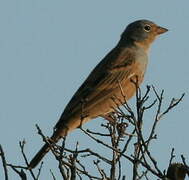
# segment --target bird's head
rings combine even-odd
[[[122,34],[121,37],[121,41],[131,41],[135,43],[137,45],[142,47],[146,50],[148,50],[151,44],[155,39],[157,36],[168,31],[169,30],[163,27],[159,26],[153,22],[148,20],[138,20],[128,25],[125,30]]]

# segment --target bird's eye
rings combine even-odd
[[[144,28],[145,31],[148,32],[151,30],[151,26],[149,25],[145,25]]]

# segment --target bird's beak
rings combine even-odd
[[[163,27],[157,26],[156,32],[158,36],[159,35],[162,34],[168,31],[169,30]]]

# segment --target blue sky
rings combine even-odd
[[[149,0],[137,1],[128,1],[98,0],[94,1],[88,0],[73,1],[59,0],[54,1],[48,0],[0,0],[0,81],[1,85],[0,94],[0,141],[6,153],[7,160],[12,163],[19,164],[23,161],[19,155],[19,149],[18,142],[23,139],[27,140],[26,149],[28,157],[32,157],[42,144],[40,137],[37,135],[35,126],[36,122],[43,130],[46,135],[51,136],[52,129],[66,105],[74,93],[97,63],[114,47],[119,39],[121,33],[130,22],[140,19],[149,19],[164,27],[168,28],[169,32],[163,35],[156,40],[151,49],[150,56],[150,61],[142,88],[143,90],[146,84],[153,84],[160,90],[165,88],[165,103],[173,97],[179,97],[184,91],[186,94],[184,100],[180,105],[164,118],[157,128],[158,137],[158,141],[152,145],[153,152],[160,162],[160,166],[164,168],[168,162],[171,148],[175,147],[177,155],[183,154],[189,158],[188,148],[189,144],[187,140],[188,134],[188,114],[189,100],[188,93],[189,85],[188,81],[189,53],[188,45],[189,39],[188,33],[189,25],[188,21],[189,15],[188,9],[189,3],[187,0],[178,1],[176,0],[165,0],[153,1]],[[77,130],[68,136],[68,141],[73,145],[77,140],[81,140],[81,147],[85,137]],[[56,169],[52,156],[48,155],[44,162],[49,168]],[[98,119],[88,123],[85,127],[92,127],[97,125]],[[11,172],[12,177],[9,179],[16,179]],[[2,173],[0,173],[0,179],[2,179]]]

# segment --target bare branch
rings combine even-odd
[[[2,161],[4,172],[5,176],[5,180],[8,180],[8,178],[9,180],[8,175],[7,162],[6,161],[4,152],[2,147],[0,144],[0,154]]]

